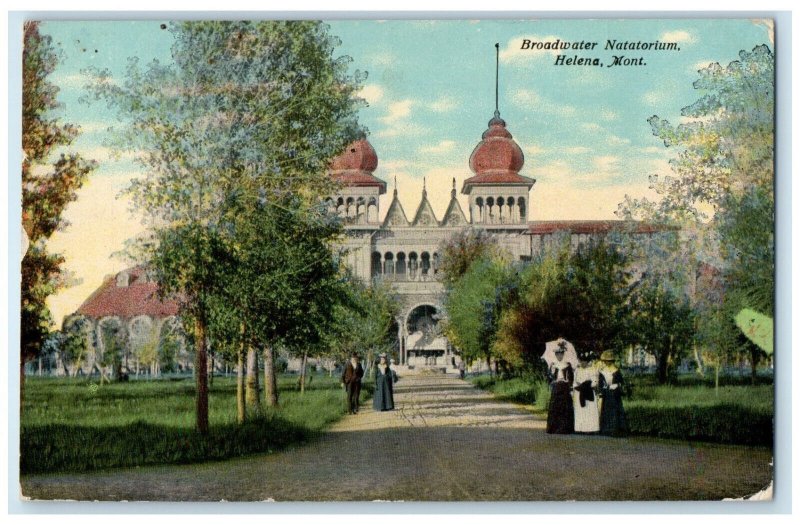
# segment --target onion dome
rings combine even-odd
[[[512,135],[506,128],[506,124],[497,111],[488,124],[488,128],[482,135],[482,140],[475,148],[470,157],[469,164],[470,168],[476,175],[465,180],[462,192],[468,194],[472,185],[525,185],[531,188],[535,181],[518,173],[524,164],[524,156],[520,147],[513,139]]]
[[[372,145],[365,139],[361,139],[349,144],[343,153],[333,159],[330,165],[330,175],[337,181],[347,186],[368,187],[378,187],[380,195],[386,192],[386,183],[373,175],[378,163],[378,157]]]

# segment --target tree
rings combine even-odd
[[[332,191],[332,182],[325,174],[329,160],[360,134],[356,121],[358,78],[347,74],[347,58],[332,58],[336,41],[324,24],[313,21],[262,21],[256,22],[196,21],[174,23],[169,28],[175,39],[172,50],[173,64],[152,63],[142,70],[135,59],[130,60],[124,84],[112,83],[108,71],[94,71],[93,96],[106,100],[127,125],[114,143],[118,148],[136,151],[147,175],[132,182],[130,190],[135,206],[147,214],[153,235],[151,243],[141,246],[156,270],[163,294],[177,294],[182,300],[182,315],[190,322],[195,351],[197,429],[203,433],[208,431],[207,338],[216,300],[227,295],[221,287],[235,266],[237,230],[262,211],[258,206],[281,205],[289,196],[310,202]]]
[[[657,381],[662,384],[668,382],[670,367],[673,363],[688,352],[694,337],[694,313],[685,296],[675,294],[668,286],[658,282],[646,281],[639,286],[631,296],[631,330],[633,340],[647,352],[657,359]]]
[[[30,242],[28,252],[23,255],[21,274],[21,344],[20,377],[21,391],[24,395],[24,364],[35,358],[53,324],[52,317],[45,300],[66,284],[66,276],[62,267],[64,260],[61,255],[48,253],[45,242],[55,231],[62,230],[69,224],[62,217],[65,207],[77,198],[76,193],[96,164],[92,161],[86,161],[77,154],[61,153],[55,157],[56,150],[70,145],[80,132],[76,125],[60,123],[55,113],[62,106],[57,100],[58,88],[47,80],[58,64],[58,52],[50,37],[39,32],[39,22],[31,21],[24,24],[23,70],[22,75],[22,146],[24,154],[22,165],[22,223]]]
[[[70,316],[64,320],[61,333],[62,337],[60,348],[60,356],[65,368],[71,375],[75,375],[83,365],[89,355],[91,349],[90,346],[92,326],[90,320],[82,316]]]
[[[625,218],[637,218],[678,228],[682,231],[677,246],[663,250],[665,268],[685,269],[691,277],[701,263],[710,263],[721,270],[724,293],[713,308],[701,307],[697,330],[705,334],[721,329],[737,331],[733,323],[715,319],[723,309],[730,315],[732,302],[738,302],[738,308],[751,307],[760,308],[767,312],[773,310],[774,278],[774,57],[767,45],[758,45],[751,52],[741,51],[738,59],[723,67],[715,62],[700,70],[694,87],[702,93],[697,101],[682,109],[682,114],[689,121],[676,126],[654,115],[648,120],[656,137],[678,152],[671,162],[672,177],[651,176],[651,186],[661,196],[659,201],[626,197],[618,213]],[[722,353],[716,361],[720,362],[730,349],[715,347]],[[686,293],[694,296],[693,283],[687,282]],[[730,341],[732,337],[714,337],[716,341]]]
[[[481,257],[470,264],[468,270],[447,290],[444,305],[449,317],[443,330],[452,343],[462,351],[462,357],[469,362],[478,359],[484,359],[490,365],[498,327],[503,311],[512,303],[517,287],[517,274],[514,268],[501,258]]]
[[[499,256],[501,252],[498,248],[495,238],[482,229],[469,228],[455,234],[441,245],[439,249],[440,257],[438,268],[446,287],[453,286],[459,278],[463,276],[469,269],[472,263],[483,257],[492,255]]]
[[[578,350],[587,350],[597,355],[604,350],[616,350],[627,341],[628,300],[632,287],[627,258],[619,248],[602,240],[578,246],[573,253],[567,243],[550,252],[544,252],[521,272],[519,299],[512,308],[506,309],[497,338],[504,350],[515,363],[536,367],[548,341],[563,337],[574,343]]]

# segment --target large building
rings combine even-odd
[[[396,185],[384,219],[380,221],[379,196],[386,193],[387,183],[374,175],[379,157],[366,139],[352,143],[331,165],[330,175],[342,184],[340,194],[329,199],[330,208],[335,208],[345,221],[347,260],[354,274],[366,282],[389,281],[399,304],[397,351],[400,365],[414,368],[447,366],[453,363],[452,349],[438,328],[439,321],[446,316],[443,306],[443,288],[438,271],[439,247],[452,235],[466,228],[482,228],[495,237],[497,243],[515,258],[530,258],[558,237],[568,235],[575,246],[591,237],[604,234],[624,224],[631,233],[650,234],[654,229],[642,224],[631,225],[620,221],[528,221],[531,204],[531,191],[536,181],[519,173],[524,165],[524,154],[497,111],[468,160],[472,175],[464,180],[460,191],[468,197],[469,206],[465,213],[457,199],[456,179],[452,181],[449,203],[442,218],[436,217],[429,201],[424,182],[420,201],[412,215],[408,215],[398,199]]]
[[[344,219],[346,235],[343,243],[351,271],[366,283],[389,282],[399,304],[396,353],[401,367],[442,369],[453,364],[457,354],[441,333],[439,322],[447,315],[443,307],[444,291],[438,268],[440,246],[453,235],[467,228],[480,228],[491,234],[499,245],[516,259],[529,259],[548,246],[568,236],[575,247],[591,238],[624,227],[626,232],[648,236],[656,231],[652,226],[615,221],[528,221],[529,212],[535,201],[530,195],[536,181],[519,173],[525,165],[523,152],[496,111],[469,159],[470,176],[463,181],[460,191],[468,197],[468,210],[463,210],[457,198],[457,186],[454,178],[447,208],[441,220],[435,216],[424,183],[419,203],[411,215],[407,214],[398,198],[396,184],[384,219],[380,219],[380,196],[387,192],[387,183],[373,175],[378,166],[378,154],[366,139],[356,141],[331,163],[329,175],[340,183],[340,192],[327,201]],[[156,341],[160,348],[165,338],[179,330],[177,302],[157,299],[157,284],[143,268],[135,267],[105,278],[103,284],[78,309],[75,316],[83,319],[87,341],[94,350],[79,366],[80,370],[68,371],[57,357],[59,373],[91,373],[105,367],[100,361],[108,333],[120,333],[130,356],[138,355],[136,347],[144,348]],[[125,366],[137,374],[143,367],[151,375],[158,375],[162,366],[157,359],[142,363],[135,357]],[[178,371],[192,369],[191,357],[181,340],[179,353],[171,360]]]

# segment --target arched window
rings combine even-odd
[[[420,272],[423,277],[429,276],[430,270],[430,254],[427,252],[422,252],[421,256],[420,267]]]
[[[364,197],[358,197],[356,204],[356,215],[357,219],[356,219],[359,224],[362,224],[366,222],[366,201]]]
[[[346,216],[351,219],[355,217],[356,215],[356,211],[355,202],[353,198],[352,197],[348,197],[346,201]]]
[[[408,255],[408,274],[410,279],[416,279],[418,272],[418,257],[417,253],[412,251]]]
[[[372,277],[379,277],[383,273],[382,270],[381,254],[377,251],[372,253],[372,258],[371,273]]]
[[[397,255],[396,265],[395,268],[397,276],[401,279],[405,278],[407,272],[406,265],[406,254],[403,252],[398,252]]]
[[[486,199],[486,223],[492,224],[496,222],[496,212],[494,207],[495,203],[493,196]]]
[[[484,201],[482,197],[478,197],[475,201],[476,207],[476,213],[475,222],[480,223],[484,222],[485,218]]]
[[[502,223],[506,223],[507,214],[505,209],[505,201],[503,197],[499,197],[497,200],[498,212],[498,222]]]
[[[392,275],[395,273],[394,262],[394,257],[392,252],[386,252],[384,256],[384,274],[388,275]]]
[[[524,198],[520,197],[518,201],[519,213],[520,217],[520,221],[525,221],[527,217],[525,202]]]
[[[513,197],[508,197],[507,202],[508,207],[509,211],[509,222],[516,223],[518,222],[517,210],[515,206],[515,201]]]
[[[373,196],[369,201],[367,208],[367,222],[372,223],[378,222],[378,208],[376,199]]]

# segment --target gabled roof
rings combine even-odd
[[[409,227],[409,222],[402,206],[398,198],[397,191],[395,188],[393,195],[393,199],[390,205],[383,223],[382,227]]]
[[[155,318],[163,318],[177,315],[179,311],[179,302],[173,299],[160,300],[158,296],[158,283],[149,277],[142,265],[124,270],[113,276],[107,276],[100,287],[77,309],[77,314],[97,319],[110,316],[116,316],[124,319],[128,319],[141,315],[145,315]]]
[[[423,186],[422,198],[415,214],[415,216],[412,222],[412,226],[425,226],[423,227],[439,226],[439,223],[435,216],[435,214],[427,197],[427,192]]]
[[[467,224],[467,219],[456,197],[455,178],[453,178],[453,188],[451,191],[451,198],[447,209],[442,220],[442,226],[462,226]]]

